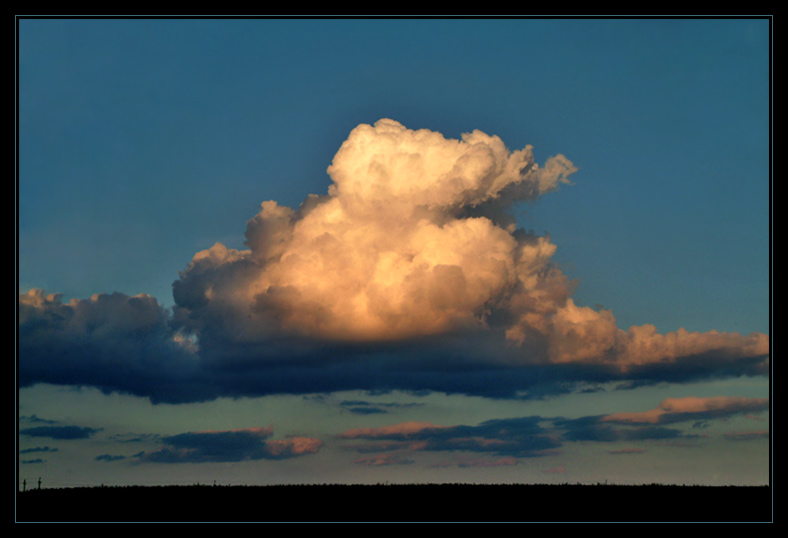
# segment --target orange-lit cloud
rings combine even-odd
[[[229,249],[220,244],[197,254],[174,287],[176,302],[193,316],[222,309],[222,315],[233,314],[233,338],[253,340],[280,332],[324,339],[359,341],[396,340],[482,326],[491,309],[510,299],[514,289],[534,306],[563,298],[564,292],[553,298],[539,274],[545,271],[554,248],[546,238],[516,238],[510,220],[503,228],[501,205],[523,199],[533,199],[553,189],[576,169],[562,155],[551,159],[543,169],[535,163],[530,147],[511,153],[499,138],[476,131],[458,140],[445,139],[440,133],[424,130],[413,131],[392,120],[381,120],[373,126],[361,125],[352,131],[327,170],[333,181],[325,197],[310,196],[297,211],[270,201],[262,203],[260,212],[248,222],[246,233],[248,250]]]
[[[560,442],[548,435],[548,431],[543,428],[538,417],[524,417],[520,418],[492,420],[473,426],[459,425],[441,426],[420,422],[408,422],[372,428],[360,428],[348,430],[336,437],[341,440],[367,440],[366,444],[352,446],[353,450],[365,453],[386,453],[391,451],[472,452],[498,455],[509,459],[501,459],[500,464],[510,464],[520,457],[536,457],[545,455],[560,447]],[[488,463],[492,460],[485,459]]]
[[[507,210],[516,201],[533,200],[561,186],[577,168],[562,155],[550,158],[543,168],[535,162],[531,147],[511,152],[500,138],[475,131],[455,140],[425,129],[412,130],[393,120],[383,119],[372,125],[358,125],[340,147],[327,171],[333,182],[324,196],[309,196],[297,210],[267,200],[246,226],[246,250],[230,249],[219,243],[197,254],[173,287],[181,321],[193,330],[231,342],[252,343],[287,335],[342,342],[389,342],[450,333],[482,331],[494,325],[504,330],[507,341],[524,350],[520,360],[547,363],[609,364],[621,369],[667,362],[711,352],[729,357],[769,355],[769,341],[765,334],[691,333],[683,330],[661,335],[650,325],[619,329],[612,313],[576,305],[571,297],[572,283],[551,262],[557,247],[549,238],[518,230]]]
[[[566,469],[563,465],[559,465],[559,466],[552,468],[544,470],[543,472],[547,474],[562,474],[566,473]]]
[[[453,461],[445,461],[432,464],[429,467],[436,468],[458,467],[463,468],[483,468],[506,467],[520,465],[520,459],[513,457],[502,457],[500,458],[489,459],[481,458],[459,458]]]
[[[696,397],[687,397],[685,398],[669,398],[662,401],[657,408],[642,412],[626,412],[611,414],[604,417],[602,421],[606,422],[655,424],[700,418],[708,418],[768,410],[769,400],[765,398],[719,397],[700,398]]]
[[[274,434],[271,426],[267,428],[249,428],[219,431],[189,432],[162,438],[163,448],[155,451],[138,454],[139,461],[155,463],[186,463],[223,462],[268,459],[279,459],[290,458],[317,453],[324,444],[321,439],[295,436],[279,440],[268,439]]]
[[[768,439],[769,435],[769,430],[760,430],[758,431],[752,431],[740,432],[726,433],[725,436],[726,439],[736,441],[745,441],[761,439]]]
[[[412,422],[396,424],[373,428],[356,428],[347,430],[339,436],[346,439],[359,438],[371,439],[382,438],[406,438],[416,434],[443,428],[444,427],[425,422]]]
[[[516,465],[529,458],[560,455],[568,443],[627,443],[607,451],[612,455],[633,455],[645,453],[650,445],[696,447],[696,442],[701,436],[694,431],[694,425],[681,427],[678,423],[729,419],[733,415],[743,415],[767,411],[769,403],[767,399],[735,397],[714,397],[708,398],[688,397],[663,400],[656,409],[644,412],[626,412],[607,415],[589,415],[571,418],[534,416],[488,420],[475,425],[437,425],[420,422],[408,422],[377,427],[350,429],[335,438],[348,449],[364,455],[357,461],[369,464],[384,464],[393,453],[399,456],[421,452],[450,452],[457,455],[454,459],[434,463],[434,467],[485,467]],[[749,431],[725,436],[732,440],[760,439],[768,436],[768,431]],[[559,466],[549,472],[565,472],[564,466]]]
[[[661,335],[652,324],[619,329],[613,312],[577,305],[572,295],[575,284],[552,263],[557,247],[549,237],[518,229],[510,210],[516,202],[535,200],[567,183],[577,167],[561,154],[536,164],[531,146],[512,151],[497,137],[476,130],[454,140],[428,129],[412,130],[393,120],[383,119],[373,125],[359,124],[341,145],[327,171],[332,182],[324,195],[311,195],[295,210],[267,200],[247,223],[245,249],[234,249],[218,243],[195,254],[173,285],[174,309],[168,312],[150,295],[97,294],[89,299],[63,302],[61,296],[36,289],[19,296],[20,385],[42,382],[90,386],[148,396],[155,401],[194,401],[226,395],[253,395],[286,392],[314,393],[333,390],[395,388],[523,397],[529,390],[560,391],[573,382],[686,380],[718,375],[766,375],[769,368],[769,337],[765,334],[676,331]],[[65,354],[75,359],[67,364],[54,358]]]
[[[296,436],[280,440],[271,440],[266,442],[265,449],[268,457],[275,458],[292,457],[307,454],[313,454],[318,452],[323,445],[322,439]]]
[[[357,464],[369,466],[405,465],[414,463],[414,461],[395,454],[376,454],[371,456],[361,456],[352,460]]]

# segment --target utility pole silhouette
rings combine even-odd
[[[41,477],[39,477],[38,480],[38,490],[42,489],[41,488]]]
[[[26,488],[26,479],[23,479],[23,492],[25,492]]]

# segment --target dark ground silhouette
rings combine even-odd
[[[575,485],[483,485],[438,484],[434,485],[403,485],[207,486],[107,487],[28,490],[17,495],[16,522],[201,522],[367,522],[586,522],[772,522],[772,495],[769,487],[750,487]]]

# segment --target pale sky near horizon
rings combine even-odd
[[[53,485],[156,483],[377,483],[382,481],[768,483],[771,227],[770,18],[667,19],[100,19],[18,18],[18,351],[19,479]]]

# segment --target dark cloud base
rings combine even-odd
[[[253,397],[280,394],[307,394],[355,390],[383,392],[396,390],[417,392],[428,391],[496,398],[539,398],[582,390],[604,383],[618,383],[620,388],[630,388],[664,382],[680,383],[732,377],[762,375],[767,357],[751,357],[733,362],[711,356],[689,358],[680,364],[653,365],[622,372],[613,366],[572,364],[507,366],[492,366],[466,358],[441,360],[440,349],[421,348],[417,355],[433,353],[429,359],[418,357],[411,346],[389,351],[383,356],[360,349],[325,347],[287,359],[237,360],[233,361],[205,360],[169,350],[166,356],[143,356],[125,357],[117,353],[108,358],[105,350],[63,348],[47,350],[24,344],[20,346],[19,387],[28,387],[39,383],[94,387],[106,393],[117,392],[148,398],[154,403],[185,403],[207,401],[222,397]]]
[[[735,355],[724,349],[680,357],[674,360],[622,367],[614,362],[549,363],[539,349],[506,344],[501,331],[493,328],[410,339],[402,342],[354,343],[290,337],[269,337],[260,342],[238,343],[206,334],[197,348],[184,340],[174,327],[172,317],[151,297],[128,297],[121,294],[99,295],[92,299],[65,304],[42,293],[20,296],[18,338],[18,386],[29,387],[39,383],[94,387],[106,393],[116,392],[148,398],[155,403],[182,403],[207,401],[222,397],[252,397],[279,394],[309,394],[353,390],[376,391],[432,391],[497,398],[535,398],[588,389],[598,384],[616,382],[625,388],[663,382],[678,383],[743,376],[764,376],[769,374],[769,355]]]
[[[24,428],[19,431],[20,434],[32,437],[38,437],[49,438],[59,440],[64,440],[87,439],[101,430],[87,427],[71,426],[40,426],[38,427]]]

